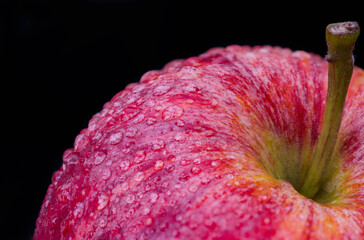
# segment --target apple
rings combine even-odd
[[[69,239],[316,239],[364,239],[364,71],[353,65],[352,51],[360,28],[355,21],[328,25],[326,33],[328,48],[326,60],[315,54],[268,46],[231,46],[211,49],[200,56],[170,62],[162,70],[146,72],[138,83],[131,84],[105,104],[101,112],[93,116],[88,125],[75,139],[74,148],[64,151],[62,168],[54,174],[39,214],[34,235],[34,240]]]

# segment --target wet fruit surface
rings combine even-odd
[[[198,57],[174,61],[168,64],[160,71],[150,71],[143,76],[140,83],[131,84],[103,106],[103,110],[92,118],[87,129],[82,130],[75,140],[74,148],[64,152],[62,168],[54,174],[40,213],[34,239],[265,239],[273,237],[299,239],[364,239],[364,195],[363,191],[364,175],[363,143],[364,139],[364,75],[362,70],[356,69],[349,92],[340,141],[342,145],[340,155],[344,160],[341,173],[328,182],[335,186],[338,182],[346,186],[333,201],[325,205],[319,204],[302,196],[287,182],[299,173],[286,174],[292,170],[281,169],[280,162],[285,166],[292,166],[284,161],[292,161],[299,171],[305,167],[305,154],[310,154],[317,140],[323,113],[327,86],[327,63],[318,56],[299,51],[295,52],[286,49],[267,47],[248,47],[232,46],[225,48],[212,49]],[[288,146],[306,147],[307,152],[298,152],[292,147],[295,156],[293,160],[284,156],[288,149],[279,149],[282,141]],[[353,137],[359,139],[355,145],[352,141]],[[276,162],[272,156],[281,160]]]

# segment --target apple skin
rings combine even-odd
[[[62,168],[54,174],[42,206],[34,235],[34,240],[69,239],[302,239],[364,239],[364,71],[355,67],[346,102],[339,138],[340,150],[338,154],[342,161],[339,171],[331,182],[339,181],[340,185],[335,201],[325,204],[320,204],[301,195],[288,182],[272,177],[266,167],[278,168],[277,164],[270,157],[275,150],[270,149],[278,142],[297,147],[300,156],[300,150],[306,148],[311,153],[317,141],[321,126],[327,88],[327,63],[319,56],[305,52],[266,46],[249,47],[232,45],[226,48],[214,48],[197,57],[172,61],[161,70],[147,72],[138,83],[131,84],[105,104],[103,110],[92,118],[87,129],[82,130],[75,140],[74,148],[65,151]]]

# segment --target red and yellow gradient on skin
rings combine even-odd
[[[87,129],[83,130],[76,139],[74,148],[65,152],[63,168],[55,173],[42,207],[34,236],[35,240],[46,239],[285,239],[364,239],[364,74],[362,70],[355,68],[347,99],[339,137],[340,147],[334,158],[342,162],[323,184],[323,188],[327,193],[327,201],[320,204],[301,195],[286,180],[293,180],[298,187],[310,162],[310,157],[319,135],[325,103],[327,83],[327,63],[318,56],[300,51],[295,52],[277,47],[251,47],[230,46],[226,48],[212,49],[198,57],[174,61],[168,64],[160,71],[147,72],[138,84],[131,84],[104,106],[103,110],[92,118]]]

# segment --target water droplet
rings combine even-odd
[[[75,138],[74,144],[75,150],[80,151],[88,144],[87,141],[87,137],[86,135],[87,129],[83,129],[85,130],[82,130],[80,134]]]
[[[215,133],[215,131],[213,130],[206,130],[204,133],[205,136],[210,137],[214,135]]]
[[[146,151],[142,150],[140,150],[136,152],[134,160],[135,163],[139,163],[141,162],[145,159],[146,155]]]
[[[162,114],[162,119],[165,121],[171,121],[179,118],[184,114],[184,110],[179,106],[175,105],[171,106],[170,106],[165,109]]]
[[[105,194],[101,195],[98,199],[98,203],[97,210],[101,210],[105,208],[108,205],[109,201],[109,197],[106,195]]]
[[[197,165],[201,164],[201,159],[199,158],[195,158],[197,159],[194,159],[193,163]]]
[[[161,170],[161,168],[162,170],[164,166],[164,162],[161,160],[157,160],[154,166],[154,170],[157,171]]]
[[[174,139],[178,142],[183,143],[181,142],[185,142],[186,138],[183,133],[177,132],[179,133],[177,133],[174,135]]]
[[[126,154],[130,152],[135,144],[135,142],[133,141],[129,142],[126,142],[122,148],[122,150],[121,148],[122,153]]]
[[[126,210],[125,213],[125,217],[129,219],[134,215],[135,211],[135,209],[134,208],[130,208]]]
[[[196,166],[195,166],[191,168],[191,173],[194,174],[198,174],[202,172],[200,171],[202,171],[200,167]]]
[[[152,210],[148,207],[145,207],[145,209],[144,207],[142,211],[144,215],[148,215],[151,211]]]
[[[171,86],[167,85],[157,85],[159,86],[155,87],[153,95],[158,96],[159,96],[163,95],[171,90]]]
[[[150,194],[150,202],[155,203],[156,202],[158,198],[158,194],[153,192],[153,193]]]
[[[102,177],[104,180],[108,180],[106,179],[110,178],[111,174],[111,170],[109,168],[105,168],[106,169],[103,169],[102,173]]]
[[[124,171],[128,169],[130,165],[130,162],[126,160],[125,160],[121,162],[119,166],[120,166],[121,170],[125,170]]]
[[[103,136],[103,134],[101,132],[97,131],[98,132],[94,131],[90,133],[91,140],[91,144],[94,144],[98,142]]]
[[[106,152],[102,151],[96,151],[93,155],[92,159],[93,158],[92,162],[96,165],[100,164],[101,163],[105,160],[106,156]]]
[[[93,132],[97,127],[97,125],[99,121],[100,117],[100,113],[97,113],[94,115],[93,116],[89,122],[88,126],[88,130],[89,132]]]
[[[77,163],[79,159],[79,154],[74,152],[73,153],[73,149],[69,149],[65,151],[63,155],[63,160],[66,165],[73,165]]]
[[[196,192],[198,189],[198,184],[196,183],[191,184],[188,188],[188,190],[192,193]]]
[[[206,176],[201,179],[201,183],[205,185],[209,183],[211,180],[212,179],[208,176]]]
[[[125,183],[119,184],[112,189],[112,192],[114,196],[117,195],[118,195],[128,190],[129,188],[129,184],[127,182],[123,182]]]
[[[175,126],[182,127],[186,124],[185,123],[183,120],[179,119],[178,119],[175,124],[177,125]]]
[[[133,119],[132,123],[134,124],[142,122],[144,120],[145,116],[144,114],[140,114],[138,115]]]
[[[233,174],[229,174],[225,177],[228,177],[226,178],[230,180],[234,179],[234,175]]]
[[[126,181],[125,183],[122,183],[120,189],[123,191],[127,191],[129,189],[129,185]]]
[[[266,218],[265,217],[263,221],[265,222],[263,223],[267,225],[270,224],[271,220],[267,217]]]
[[[215,161],[215,160],[211,162],[211,166],[215,168],[218,168],[216,167],[220,166],[221,162],[220,164],[220,161]]]
[[[198,87],[193,84],[189,83],[190,84],[186,85],[182,88],[184,92],[189,93],[197,92],[198,91]]]
[[[172,164],[171,164],[167,166],[166,169],[167,172],[172,172],[175,168],[176,167]]]
[[[71,198],[70,185],[69,183],[67,184],[61,185],[56,191],[57,200],[62,203],[68,202]]]
[[[52,182],[54,186],[57,186],[59,181],[61,178],[63,174],[63,171],[59,170],[55,172],[54,172],[52,176]]]
[[[81,218],[83,216],[84,210],[84,203],[80,202],[78,203],[77,203],[73,212],[74,217],[77,218]]]
[[[131,194],[127,194],[129,195],[126,195],[125,199],[126,203],[130,204],[133,203],[135,199],[135,195]]]
[[[153,221],[153,219],[151,218],[147,218],[145,221],[145,225],[148,226],[152,225]]]
[[[154,109],[158,112],[162,109],[162,105],[157,105],[157,107],[156,105]]]
[[[191,162],[190,160],[183,159],[180,161],[180,165],[185,166],[189,165]]]
[[[137,172],[134,177],[134,180],[138,182],[142,181],[144,178],[144,173],[142,172]]]
[[[105,228],[107,226],[108,222],[108,220],[106,216],[102,216],[102,217],[98,219],[97,224],[100,228]]]
[[[184,172],[182,172],[179,176],[179,180],[183,182],[185,182],[189,180],[190,179],[190,175],[188,173]]]
[[[126,131],[125,136],[131,138],[135,136],[137,134],[138,130],[137,128],[133,127],[129,127]]]
[[[60,221],[59,222],[59,218],[55,217],[53,218],[52,218],[51,222],[51,226],[54,227],[58,226]]]
[[[155,151],[159,151],[163,149],[165,145],[164,141],[160,139],[156,139],[152,141],[152,149]]]
[[[139,93],[143,90],[145,89],[145,85],[143,84],[136,84],[133,88],[133,92],[135,93]]]
[[[113,145],[115,145],[119,143],[120,143],[123,138],[123,134],[120,130],[118,131],[117,131],[111,134],[109,138],[109,143]]]
[[[152,107],[155,106],[155,101],[153,100],[149,100],[146,102],[146,106],[148,107]]]
[[[123,110],[122,110],[120,114],[122,115],[121,119],[123,122],[131,119],[135,117],[140,111],[140,109],[138,108],[132,107],[128,107]]]
[[[148,119],[147,117],[146,124],[150,126],[156,123],[157,119],[152,117],[149,117]]]

